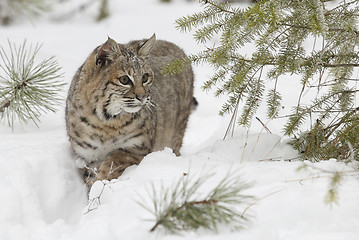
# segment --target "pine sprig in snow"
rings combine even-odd
[[[244,207],[252,197],[241,193],[250,186],[244,182],[237,175],[229,174],[218,183],[215,187],[203,194],[203,188],[206,182],[212,178],[214,174],[202,176],[193,179],[190,175],[185,175],[175,183],[172,187],[166,188],[163,186],[159,189],[152,185],[151,197],[153,206],[148,206],[141,202],[139,204],[154,215],[155,219],[155,225],[150,229],[151,233],[160,227],[164,228],[167,232],[173,233],[177,233],[184,230],[195,230],[201,228],[217,231],[218,225],[223,224],[232,226],[236,228],[244,227],[250,220],[238,212],[238,207]]]
[[[9,126],[13,126],[15,119],[18,118],[20,122],[27,123],[30,119],[37,125],[41,114],[49,111],[54,113],[56,110],[55,106],[60,104],[60,99],[57,95],[64,85],[59,79],[64,74],[60,73],[61,68],[53,57],[44,60],[37,64],[35,63],[35,59],[41,47],[38,43],[34,48],[32,45],[28,48],[25,41],[19,46],[9,43],[9,53],[0,45],[0,117],[7,119]]]

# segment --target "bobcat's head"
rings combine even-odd
[[[93,99],[96,106],[95,113],[102,118],[107,119],[115,118],[122,113],[133,113],[137,112],[143,107],[150,106],[149,92],[154,79],[153,72],[146,63],[146,58],[149,54],[156,40],[155,34],[150,39],[140,42],[135,45],[122,45],[109,38],[106,42],[94,51],[92,65],[94,65],[94,91],[87,97]]]

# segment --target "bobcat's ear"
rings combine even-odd
[[[99,48],[96,55],[96,65],[101,65],[107,63],[105,62],[110,62],[115,60],[116,58],[120,53],[120,49],[117,43],[113,39],[109,38],[108,39],[102,46],[99,47]]]
[[[138,55],[141,56],[147,56],[151,51],[151,50],[153,47],[156,40],[156,36],[154,33],[146,42],[142,44],[142,45],[138,51]]]

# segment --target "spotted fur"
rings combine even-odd
[[[78,70],[74,77],[68,93],[66,108],[66,119],[67,131],[72,148],[77,155],[84,160],[88,169],[84,169],[84,180],[88,181],[88,176],[94,176],[91,180],[106,179],[110,180],[119,177],[125,168],[131,165],[139,163],[148,153],[170,147],[178,156],[193,101],[193,73],[191,67],[184,68],[182,72],[173,76],[166,76],[162,74],[162,69],[171,61],[185,57],[184,52],[174,44],[166,41],[156,40],[155,35],[147,40],[133,41],[127,44],[119,44],[110,39],[93,51],[82,66]],[[93,175],[89,169],[99,170]]]

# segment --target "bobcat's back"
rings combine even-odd
[[[68,135],[73,149],[89,166],[99,168],[95,179],[111,179],[119,176],[126,167],[140,162],[144,156],[151,152],[170,146],[178,156],[193,101],[193,73],[191,67],[187,67],[180,73],[176,75],[166,76],[162,74],[162,69],[171,61],[185,57],[184,52],[174,44],[166,41],[155,40],[154,36],[148,40],[134,41],[124,45],[118,44],[110,38],[105,44],[95,49],[74,76],[68,95],[66,109],[66,121]]]
[[[180,74],[172,76],[166,76],[162,74],[163,68],[168,65],[171,61],[184,58],[186,56],[182,50],[172,43],[164,41],[158,41],[151,53],[151,57],[148,61],[151,68],[154,72],[155,78],[154,84],[151,90],[151,96],[155,105],[155,107],[157,118],[154,151],[163,149],[164,145],[173,149],[178,156],[182,144],[182,140],[186,127],[193,99],[193,73],[191,68],[184,69]]]

